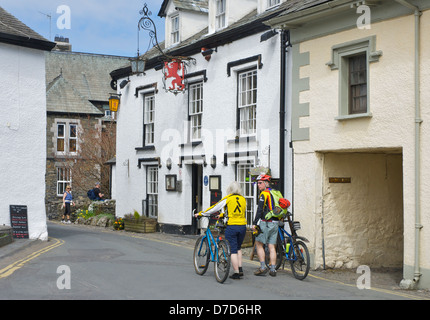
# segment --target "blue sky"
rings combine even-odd
[[[160,42],[164,40],[164,20],[157,16],[163,1],[159,0],[128,0],[122,1],[112,0],[0,0],[0,6],[47,39],[51,36],[51,42],[56,35],[69,38],[73,51],[91,53],[125,56],[133,56],[137,55],[138,22],[141,17],[139,12],[146,2],[149,9],[152,13],[151,17],[157,25],[157,37]],[[141,30],[139,34],[141,54],[147,51],[150,39],[147,31]],[[64,11],[57,9],[66,6],[70,9],[70,28],[67,28]],[[45,15],[51,15],[51,28],[49,18]],[[62,26],[66,28],[59,29],[57,25]]]

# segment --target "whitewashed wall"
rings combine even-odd
[[[9,205],[26,205],[28,209],[28,220],[29,234],[31,239],[47,240],[48,235],[47,230],[44,198],[45,194],[46,140],[46,99],[45,76],[45,59],[43,51],[4,44],[0,44],[0,104],[2,108],[2,115],[0,121],[0,225],[10,225]]]
[[[141,213],[142,201],[146,194],[146,171],[144,166],[139,169],[137,165],[139,158],[161,157],[162,166],[159,170],[159,223],[189,225],[191,221],[191,166],[183,165],[181,169],[177,164],[180,154],[179,144],[187,142],[188,93],[175,95],[164,91],[162,81],[162,71],[146,70],[146,75],[130,77],[131,81],[128,86],[121,90],[121,104],[118,116],[116,177],[117,185],[117,215],[122,216],[135,210]],[[196,63],[188,68],[189,73],[206,70],[208,79],[203,86],[203,147],[195,147],[195,154],[206,154],[208,165],[203,168],[203,176],[222,175],[222,190],[224,194],[229,183],[235,179],[235,166],[230,163],[226,166],[222,164],[224,153],[232,150],[232,145],[228,146],[226,140],[235,139],[237,102],[237,72],[257,64],[254,62],[232,69],[231,77],[227,75],[227,63],[261,54],[263,67],[257,70],[258,84],[257,113],[257,147],[260,164],[267,166],[270,159],[273,176],[279,177],[279,114],[280,42],[279,35],[260,43],[260,33],[217,48],[208,63],[201,54],[195,55]],[[157,81],[159,92],[155,96],[155,151],[135,151],[136,147],[142,146],[143,96],[135,97],[135,87],[151,84]],[[166,174],[176,174],[182,182],[182,192],[166,192],[164,179]],[[203,186],[203,207],[208,208],[210,200],[209,188]],[[217,158],[217,165],[214,170],[210,165],[210,159],[214,153]],[[169,156],[174,163],[171,170],[167,169],[165,163]],[[270,145],[270,156],[262,153]]]

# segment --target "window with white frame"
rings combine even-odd
[[[145,146],[146,146],[154,144],[154,131],[155,109],[155,97],[154,92],[150,93],[149,93],[144,96],[144,122],[143,120],[144,126],[143,131],[144,139],[143,137],[144,145]]]
[[[280,0],[267,0],[267,8],[269,8],[278,4],[282,1]]]
[[[257,70],[253,69],[248,71],[239,73],[238,76],[238,110],[239,108],[238,117],[238,128],[241,136],[247,136],[256,134],[256,119],[257,97]]]
[[[253,221],[254,217],[255,193],[255,188],[254,184],[251,180],[250,170],[253,166],[250,164],[237,164],[237,180],[240,185],[247,204],[246,214],[247,224],[248,226],[252,226]]]
[[[179,15],[176,15],[171,17],[171,44],[174,44],[179,43],[180,39],[179,32]]]
[[[147,194],[148,216],[150,217],[157,217],[158,215],[158,167],[156,166],[148,166],[147,169]]]
[[[71,170],[70,168],[62,167],[58,167],[57,170],[57,196],[63,196],[64,192],[66,191],[66,187],[67,185],[71,185],[72,182],[71,177]]]
[[[225,27],[226,25],[226,0],[216,0],[216,12],[215,16],[216,24],[216,29],[220,29]]]
[[[78,152],[77,151],[77,125],[75,124],[69,124],[69,152],[74,153]]]
[[[199,83],[190,84],[189,89],[189,107],[190,127],[190,131],[191,141],[196,141],[201,140],[202,119],[203,111],[203,82],[197,82]]]
[[[78,149],[78,123],[62,122],[56,122],[56,153],[65,155],[66,154],[76,154]]]

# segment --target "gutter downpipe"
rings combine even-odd
[[[280,38],[281,44],[280,52],[281,56],[280,75],[280,103],[279,130],[280,128],[279,137],[279,148],[280,157],[279,161],[280,171],[279,175],[280,177],[280,183],[279,187],[282,194],[285,195],[285,136],[285,130],[286,100],[286,62],[287,48],[289,44],[289,30],[281,30]]]
[[[420,30],[420,17],[422,13],[420,12],[419,8],[411,4],[405,0],[394,0],[398,3],[414,11],[415,21],[415,260],[413,284],[415,286],[418,282],[421,276],[419,263],[420,259],[419,245],[420,241],[420,229],[423,227],[420,222],[420,162],[421,158],[420,149],[420,126],[422,122],[420,108]]]

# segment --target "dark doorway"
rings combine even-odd
[[[192,164],[192,200],[191,198],[192,204],[192,208],[196,213],[202,210],[202,190],[203,170],[203,166],[198,164]],[[197,219],[193,218],[192,229],[193,234],[197,234],[198,232]]]

